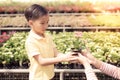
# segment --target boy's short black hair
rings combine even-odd
[[[30,6],[31,7],[26,8],[25,13],[24,11],[25,18],[28,20],[26,21],[33,20],[37,19],[43,16],[48,14],[48,13],[47,9],[42,6],[37,4],[34,4]]]

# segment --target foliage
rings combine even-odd
[[[119,27],[120,26],[119,22],[120,24],[120,16],[114,15],[109,14],[111,13],[107,13],[103,15],[97,15],[99,16],[92,15],[88,17],[89,21],[94,25],[106,26],[111,27]]]
[[[88,37],[85,37],[89,39],[88,40],[87,42],[89,43],[86,44],[90,49],[93,55],[97,58],[103,61],[112,63],[116,63],[120,64],[119,60],[120,62],[120,42],[119,44],[120,39],[119,36],[120,38],[120,33],[118,32],[113,33],[115,32],[98,32],[92,33],[94,32],[89,32],[89,34],[87,33],[84,34]]]
[[[47,10],[51,13],[59,12],[62,13],[60,12],[64,13],[68,12],[66,13],[73,12],[94,12],[93,5],[89,2],[80,2],[74,1],[76,2],[68,1],[58,1],[46,2],[42,2],[38,1],[40,2],[30,2],[26,3],[20,2],[4,3],[0,3],[0,13],[23,13],[25,9],[26,8],[31,5],[35,3],[39,4],[43,6],[47,9],[49,9]]]
[[[56,45],[57,45],[57,49],[64,53],[71,51],[73,48],[77,50],[84,49],[85,48],[85,44],[83,40],[75,37],[73,32],[60,32],[59,34],[55,34],[54,32],[53,37],[55,39],[53,39]]]
[[[27,56],[25,49],[25,45],[23,44],[25,44],[25,40],[27,35],[26,34],[28,33],[23,32],[21,33],[16,33],[5,43],[4,44],[0,49],[1,50],[0,53],[1,54],[0,58],[1,56],[0,60],[0,64],[4,64],[2,65],[4,66],[8,64],[15,63],[19,63],[19,66],[22,67],[22,64],[25,64],[23,63],[28,61]]]
[[[120,65],[120,33],[118,32],[82,32],[82,36],[81,38],[77,38],[75,37],[73,32],[62,32],[58,33],[54,32],[52,33],[53,39],[56,45],[58,50],[61,52],[65,53],[69,51],[71,51],[72,48],[74,48],[78,50],[81,49],[85,49],[87,46],[90,50],[92,55],[93,55],[100,60],[117,65]],[[24,63],[27,63],[27,67],[29,62],[25,49],[25,41],[28,34],[27,32],[17,32],[7,41],[6,42],[1,48],[0,46],[0,64],[2,64],[4,66],[11,64],[13,67],[13,64],[17,63],[18,64],[22,67]]]
[[[85,12],[83,15],[75,16],[77,15],[66,15],[68,16],[63,15],[59,15],[55,16],[56,15],[52,16],[50,14],[49,20],[50,18],[49,23],[49,27],[81,27],[85,26],[83,27],[89,26],[87,27],[91,26],[95,26],[98,27],[96,26],[109,27],[120,27],[120,14],[118,13],[119,14],[111,13],[113,14],[109,13],[103,14],[102,13],[98,14],[89,14],[89,16],[86,16]],[[18,27],[22,27],[20,28],[24,27],[28,27],[27,22],[24,16],[20,16],[18,15],[14,17],[0,17],[0,21],[1,27],[16,27],[14,28]]]
[[[42,5],[48,9],[50,13],[72,13],[87,12],[107,12],[105,11],[112,12],[119,12],[120,10],[120,2],[118,1],[111,1],[113,2],[109,1],[111,2],[105,1],[95,1],[95,3],[93,2],[87,1],[83,1],[75,0],[77,1],[64,0],[60,1],[62,0],[56,0],[58,1],[53,1],[49,2],[45,1],[44,3],[44,1],[32,2],[33,1],[29,2],[25,3],[26,2],[17,2],[11,1],[13,2],[6,1],[8,2],[2,2],[1,0],[0,5],[0,13],[23,13],[26,7],[27,7],[35,3]]]

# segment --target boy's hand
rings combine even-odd
[[[78,53],[79,55],[78,51],[77,53],[75,52],[73,52],[72,55],[73,56],[75,57],[71,58],[72,59],[68,62],[73,63],[79,63],[78,59],[79,57]]]
[[[76,59],[76,56],[72,56],[76,53],[70,52],[69,53],[63,54],[61,54],[57,56],[61,61],[62,62],[69,62]]]

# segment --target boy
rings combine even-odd
[[[25,18],[27,19],[28,23],[31,28],[31,30],[25,44],[26,49],[30,62],[30,66],[29,70],[30,68],[29,80],[49,80],[53,78],[54,74],[54,64],[59,62],[68,61],[69,61],[75,58],[76,57],[71,55],[73,54],[67,53],[69,54],[64,54],[58,53],[57,49],[56,49],[55,45],[52,40],[50,36],[47,34],[45,32],[48,26],[49,18],[48,11],[43,7],[39,5],[35,4],[31,5],[33,6],[28,7],[25,11]]]

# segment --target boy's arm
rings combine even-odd
[[[53,64],[60,62],[64,61],[61,59],[63,58],[58,57],[52,58],[44,58],[39,54],[34,56],[33,56],[40,65],[45,66]]]
[[[64,54],[59,52],[55,46],[54,49],[55,57],[56,57],[59,56],[57,57],[64,55],[66,54]]]
[[[75,56],[72,56],[72,54],[66,54],[58,53],[57,49],[55,48],[54,47],[55,57],[53,58],[43,58],[40,54],[33,56],[38,62],[40,65],[45,66],[53,64],[60,62],[66,62],[64,61],[68,62],[73,59],[74,59]]]

